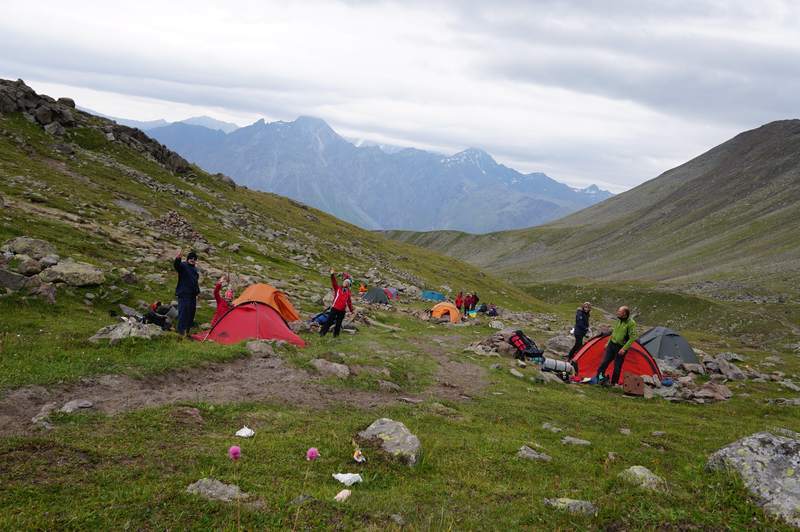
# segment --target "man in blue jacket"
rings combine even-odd
[[[178,281],[175,292],[178,302],[178,318],[176,330],[181,336],[187,336],[195,318],[197,297],[200,293],[199,284],[199,274],[196,268],[197,254],[193,251],[188,253],[185,263],[182,259],[181,251],[179,250],[172,265],[178,274]]]
[[[568,360],[572,360],[572,359],[582,347],[584,338],[588,332],[589,328],[589,321],[591,309],[591,303],[585,302],[582,306],[577,309],[573,334],[575,338],[575,343],[567,356]]]

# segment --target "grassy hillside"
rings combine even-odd
[[[700,280],[731,281],[767,292],[785,291],[797,296],[796,278],[800,272],[800,242],[795,221],[800,215],[800,119],[772,123],[741,134],[704,154],[633,189],[594,206],[547,225],[524,230],[477,235],[449,232],[416,233],[400,232],[389,233],[390,237],[443,252],[513,278],[539,282],[566,279],[667,281],[688,286]]]
[[[284,198],[250,191],[191,166],[137,132],[75,111],[73,124],[51,134],[20,112],[7,112],[0,93],[0,244],[21,234],[50,241],[60,256],[100,267],[106,279],[95,286],[57,286],[54,303],[25,289],[0,292],[0,529],[246,529],[432,529],[789,530],[788,526],[758,508],[736,476],[705,471],[708,454],[752,432],[781,427],[800,430],[796,407],[768,404],[765,400],[798,395],[771,378],[800,380],[797,338],[790,327],[775,327],[774,306],[759,315],[745,303],[725,306],[698,297],[670,294],[648,285],[589,288],[548,284],[519,288],[453,259],[364,231]],[[218,274],[230,273],[238,287],[263,279],[284,289],[306,317],[322,308],[329,265],[363,278],[377,275],[390,285],[477,290],[485,301],[532,313],[501,317],[506,326],[522,328],[540,343],[568,331],[576,303],[588,297],[598,303],[592,325],[609,323],[608,313],[620,302],[631,302],[642,325],[666,324],[680,329],[696,347],[713,355],[732,350],[747,358],[742,367],[772,374],[770,379],[730,382],[732,400],[702,405],[630,398],[611,388],[541,382],[541,374],[508,358],[481,356],[464,348],[497,332],[482,317],[462,326],[440,325],[418,319],[426,303],[406,297],[388,309],[358,305],[360,311],[383,326],[360,325],[357,334],[323,339],[305,331],[306,349],[276,348],[273,354],[252,354],[242,345],[226,346],[183,340],[171,333],[150,340],[130,338],[112,346],[87,341],[99,327],[118,321],[119,305],[172,298],[174,278],[170,263],[176,249],[202,248],[203,287],[197,322],[210,319],[209,289]],[[354,434],[382,416],[402,421],[422,442],[417,466],[398,465],[369,448],[364,466],[352,462]],[[236,484],[253,497],[243,504],[208,501],[186,491],[188,485],[206,476]],[[668,492],[656,495],[623,482],[618,475],[631,465],[643,465],[667,480]],[[597,515],[574,515],[545,506],[543,498],[582,498],[597,505]],[[364,480],[344,504],[332,500],[342,486],[330,477],[337,472],[359,472]],[[346,365],[350,375],[340,379],[315,370],[316,358]],[[549,454],[550,462],[527,461],[515,455],[522,444]],[[91,409],[69,413],[55,411],[69,400],[92,400]],[[2,255],[0,281],[23,263]],[[242,460],[234,465],[225,454],[234,443],[242,447]],[[323,457],[311,464],[304,459],[307,447],[318,447]],[[589,447],[562,444],[564,435],[590,440]],[[251,440],[232,435],[245,424],[257,432]],[[44,422],[32,420],[47,407],[55,409]],[[800,315],[787,312],[780,319],[793,323]],[[543,428],[545,422],[561,427],[559,434]]]

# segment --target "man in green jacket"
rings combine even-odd
[[[630,310],[627,306],[623,306],[618,309],[617,314],[618,321],[614,326],[604,354],[603,360],[598,369],[598,373],[596,378],[598,383],[606,384],[608,380],[605,376],[605,372],[613,359],[614,367],[612,377],[610,381],[611,386],[618,383],[625,355],[632,344],[637,338],[635,321],[630,316]]]

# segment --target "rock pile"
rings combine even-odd
[[[140,323],[133,319],[123,318],[122,322],[101,328],[96,334],[88,340],[94,343],[98,343],[102,340],[108,340],[112,346],[125,338],[143,338],[149,340],[162,334],[163,330],[156,325]]]
[[[507,341],[514,333],[514,329],[504,329],[480,341],[471,344],[464,350],[483,356],[506,356],[513,357],[516,353],[516,349]]]
[[[151,224],[152,227],[162,232],[191,243],[199,242],[207,244],[207,240],[198,232],[191,225],[184,217],[177,212],[171,210],[161,217],[155,220]]]

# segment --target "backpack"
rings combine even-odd
[[[517,329],[511,336],[508,341],[508,342],[517,349],[516,358],[523,360],[527,358],[536,360],[537,359],[542,359],[544,351],[539,348],[532,339],[525,335],[523,331]]]

